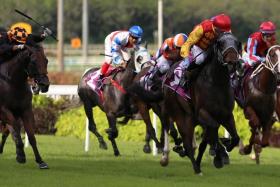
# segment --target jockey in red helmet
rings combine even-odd
[[[276,37],[275,35],[276,31],[276,27],[274,23],[270,21],[266,21],[261,23],[259,27],[259,31],[256,32],[250,35],[248,39],[247,43],[245,46],[245,52],[243,56],[243,60],[244,60],[247,67],[252,67],[260,63],[265,61],[265,54],[268,49],[276,43]]]
[[[174,81],[174,85],[178,85],[182,77],[182,72],[183,72],[188,68],[190,64],[194,65],[198,65],[204,62],[205,58],[206,58],[206,54],[204,53],[212,42],[216,39],[219,34],[225,32],[231,32],[231,21],[230,17],[224,14],[219,14],[210,19],[207,19],[201,22],[200,24],[196,25],[192,32],[190,33],[188,38],[181,48],[181,50],[180,54],[184,59],[174,71],[175,75],[178,75],[178,79]],[[193,56],[195,56],[195,59],[193,59]]]

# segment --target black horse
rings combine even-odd
[[[267,55],[266,62],[259,65],[252,71],[247,74],[244,78],[244,95],[245,101],[243,105],[239,106],[243,108],[245,116],[249,121],[249,124],[251,128],[251,136],[249,141],[249,145],[240,148],[240,154],[250,154],[253,146],[256,154],[256,163],[259,164],[259,158],[262,147],[268,146],[271,128],[274,122],[273,114],[275,110],[276,103],[277,79],[277,73],[279,73],[278,61],[280,53],[280,46],[272,46],[269,50]],[[276,107],[276,111],[278,110]]]
[[[95,134],[98,139],[100,148],[107,149],[107,146],[103,138],[97,130],[96,125],[94,121],[93,115],[92,108],[98,106],[101,110],[105,112],[110,127],[106,131],[108,137],[112,144],[114,151],[114,155],[116,156],[120,155],[115,139],[118,135],[118,131],[116,127],[116,121],[118,117],[129,116],[131,115],[131,109],[129,113],[127,108],[130,104],[129,101],[129,97],[126,91],[128,87],[132,82],[136,74],[136,69],[140,70],[145,62],[149,61],[150,55],[144,47],[140,47],[131,57],[126,68],[117,70],[115,74],[114,72],[111,76],[107,77],[103,89],[103,99],[94,91],[89,87],[87,83],[87,79],[89,75],[97,71],[97,68],[93,68],[87,71],[82,77],[78,86],[78,94],[84,105],[84,109],[89,122],[89,126],[88,127],[91,132]]]
[[[47,92],[50,84],[47,74],[47,63],[48,61],[44,53],[43,47],[34,42],[32,35],[30,35],[27,39],[25,46],[25,50],[18,52],[16,56],[6,62],[1,64],[0,69],[0,96],[1,94],[0,103],[0,118],[2,122],[7,128],[3,131],[2,140],[0,147],[0,153],[2,153],[5,142],[10,132],[11,133],[16,145],[16,153],[17,155],[16,160],[20,163],[25,163],[26,159],[23,147],[23,143],[20,134],[21,124],[23,124],[24,129],[27,134],[35,156],[35,159],[41,169],[49,168],[48,166],[42,159],[37,148],[36,141],[34,134],[34,115],[32,109],[32,93],[28,81],[28,77],[33,78],[38,85],[41,92]]]
[[[190,158],[196,175],[201,173],[200,165],[202,157],[208,143],[214,151],[215,156],[214,163],[218,168],[223,166],[223,159],[225,152],[224,147],[218,142],[218,129],[221,123],[225,127],[230,134],[232,138],[226,146],[227,151],[231,151],[239,142],[239,137],[237,133],[233,114],[234,98],[230,83],[230,73],[234,68],[238,58],[241,48],[241,43],[230,33],[225,33],[218,36],[217,40],[211,45],[207,51],[207,57],[204,64],[190,83],[191,96],[191,100],[187,101],[167,87],[164,87],[164,95],[166,115],[170,116],[176,123],[183,140],[183,145],[185,150],[185,154]],[[201,143],[199,147],[199,151],[197,159],[195,161],[192,143],[194,133],[194,129],[197,124],[201,124],[204,129],[204,135]],[[171,74],[176,66],[173,66],[170,71]]]

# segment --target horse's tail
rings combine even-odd
[[[139,83],[133,83],[127,90],[127,92],[131,95],[137,96],[142,100],[145,102],[158,102],[162,100],[163,98],[163,94],[160,88],[159,91],[148,91],[143,88]]]

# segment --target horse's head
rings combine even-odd
[[[266,64],[268,68],[269,68],[278,74],[280,73],[280,64],[279,66],[280,60],[280,45],[275,45],[271,47],[270,47],[267,53],[266,58]]]
[[[140,46],[135,52],[135,57],[134,61],[135,65],[135,69],[136,73],[139,73],[141,70],[143,68],[147,66],[148,66],[149,63],[152,62],[151,59],[151,55],[148,51],[146,47]]]
[[[229,67],[231,67],[230,69],[235,66],[236,62],[238,62],[239,58],[239,54],[241,53],[242,48],[241,44],[233,34],[229,33],[224,33],[220,35],[219,35],[214,45],[214,51],[216,54],[217,52],[219,64],[220,63]]]
[[[36,82],[40,89],[40,91],[44,93],[47,92],[50,84],[47,74],[47,67],[48,61],[45,55],[44,50],[42,46],[36,43],[30,38],[28,37],[26,44],[26,48],[29,53],[29,59],[26,70],[29,77],[34,79],[35,83]]]

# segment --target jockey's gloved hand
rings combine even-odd
[[[18,44],[20,45],[15,45],[13,48],[13,49],[18,50],[22,50],[26,47],[25,46],[24,44]]]
[[[126,68],[127,64],[127,62],[123,60],[122,60],[120,64],[121,67]]]
[[[45,37],[47,37],[51,35],[52,33],[52,31],[48,28],[44,28],[44,31],[42,35]]]

